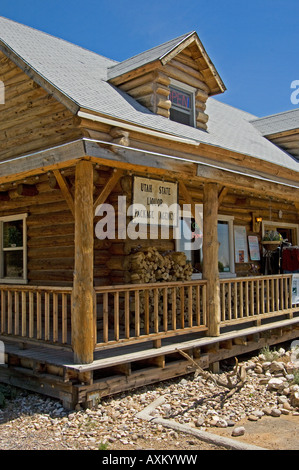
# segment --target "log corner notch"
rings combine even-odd
[[[220,288],[218,264],[218,253],[219,249],[218,234],[218,209],[219,201],[218,197],[219,193],[219,189],[217,183],[205,183],[204,186],[203,211],[203,279],[208,281],[207,284],[207,302],[208,324],[208,336],[220,336]]]
[[[93,205],[93,163],[83,160],[78,162],[76,166],[74,211],[75,217],[75,264],[72,303],[72,343],[75,363],[86,364],[92,363],[95,343],[94,330],[94,298],[93,275],[94,244],[93,223],[94,216]]]

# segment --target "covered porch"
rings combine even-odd
[[[192,168],[198,172],[189,179],[178,176],[180,165],[166,163],[161,156],[162,168],[150,167],[143,160],[143,165],[136,166],[135,151],[127,153],[133,161],[123,163],[121,150],[116,154],[102,146],[89,143],[85,150],[90,156],[80,154],[70,162],[57,164],[47,168],[48,173],[56,177],[50,194],[68,205],[60,217],[53,218],[53,228],[49,229],[49,223],[39,207],[37,215],[28,217],[30,244],[29,260],[34,269],[38,265],[40,278],[44,273],[43,262],[57,270],[53,284],[37,285],[32,281],[25,284],[1,283],[0,339],[5,344],[5,364],[0,367],[1,381],[20,386],[61,399],[70,408],[79,403],[84,404],[92,402],[105,395],[185,374],[190,371],[190,364],[180,356],[179,349],[187,351],[205,368],[212,367],[216,370],[219,361],[269,345],[298,337],[299,306],[292,301],[292,274],[232,276],[221,277],[219,273],[219,245],[217,228],[219,215],[235,209],[222,204],[227,196],[232,197],[235,186],[243,194],[262,194],[267,188],[272,196],[280,186],[242,176],[237,182],[229,172],[213,171],[203,164]],[[106,266],[119,265],[128,256],[117,239],[96,255],[95,210],[112,195],[113,202],[120,193],[111,194],[125,173],[127,178],[121,189],[127,189],[127,179],[132,180],[132,173],[163,180],[164,177],[178,184],[180,204],[188,203],[192,215],[196,220],[195,203],[200,202],[203,208],[203,234],[201,279],[146,283],[104,283],[105,269],[101,275],[101,282],[96,282],[97,260],[106,260],[106,251],[111,250]],[[59,256],[64,250],[64,221],[67,217],[68,225],[68,253],[74,253],[72,257],[46,260],[53,252],[56,219],[61,225]],[[51,245],[44,250],[35,243],[42,240],[40,221],[45,225]],[[295,210],[292,205],[293,190],[282,185],[281,197],[288,199],[292,218]],[[242,199],[237,208],[239,220],[243,217],[253,220],[253,215],[244,208]],[[94,174],[96,165],[104,168],[102,178],[96,189]],[[19,211],[20,199],[7,201],[8,210]],[[63,280],[60,266],[68,266],[68,284]],[[163,241],[163,253],[170,243],[175,248],[172,239]],[[26,197],[35,197],[36,204],[40,206],[40,195]],[[137,240],[129,246],[135,250],[138,246]],[[41,190],[46,187],[46,181],[39,182]],[[30,256],[44,258],[31,261]],[[198,174],[204,167],[205,175]]]

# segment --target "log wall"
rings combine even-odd
[[[9,158],[50,147],[65,142],[74,140],[82,135],[82,131],[76,127],[76,118],[65,107],[33,81],[10,60],[2,53],[0,53],[0,80],[4,83],[5,91],[5,104],[1,105],[0,122],[0,160],[4,160]]]

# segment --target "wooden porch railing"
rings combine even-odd
[[[138,342],[152,340],[157,340],[167,337],[207,329],[206,306],[206,281],[190,281],[185,283],[173,282],[146,284],[139,284],[110,287],[99,287],[95,288],[96,332],[96,350],[121,343]]]
[[[173,336],[207,330],[207,282],[202,280],[185,282],[173,282],[102,287],[95,287],[94,310],[95,350],[146,341],[156,341],[155,346],[159,346],[159,340]],[[72,288],[0,285],[0,335],[14,338],[21,342],[41,342],[62,347],[71,348]],[[299,306],[292,305],[292,275],[285,275],[250,277],[220,280],[220,308],[221,314],[220,327],[251,321],[258,322],[264,318],[287,314],[291,317],[295,311],[299,311]]]
[[[270,276],[249,277],[221,280],[220,284],[221,325],[222,326],[239,323],[252,320],[259,320],[263,318],[286,314],[292,315],[294,309],[292,305],[292,275],[274,275]]]
[[[45,287],[2,285],[0,288],[1,297],[0,312],[0,334],[13,336],[21,339],[42,341],[59,345],[70,346],[71,342],[70,334],[71,330],[71,300],[72,288],[49,287]]]

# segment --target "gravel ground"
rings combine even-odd
[[[227,398],[228,390],[193,374],[181,378],[103,399],[97,407],[86,410],[66,411],[59,402],[48,398],[3,386],[0,389],[6,395],[5,406],[0,409],[0,450],[167,450],[188,451],[209,450],[224,450],[220,447],[200,441],[196,437],[166,428],[162,425],[142,420],[136,415],[160,396],[164,396],[164,403],[152,412],[153,418],[157,417],[166,418],[194,428],[267,448],[294,448],[294,443],[290,440],[285,444],[275,438],[278,422],[282,436],[284,431],[289,437],[288,429],[293,435],[299,432],[299,386],[295,384],[297,372],[290,360],[290,354],[282,350],[270,359],[264,355],[253,357],[242,363],[247,371],[247,381],[240,391]],[[223,369],[218,377],[225,379],[232,368],[229,364],[223,364]],[[241,436],[231,437],[237,428],[243,428]],[[267,439],[256,431],[267,424],[263,432]]]

